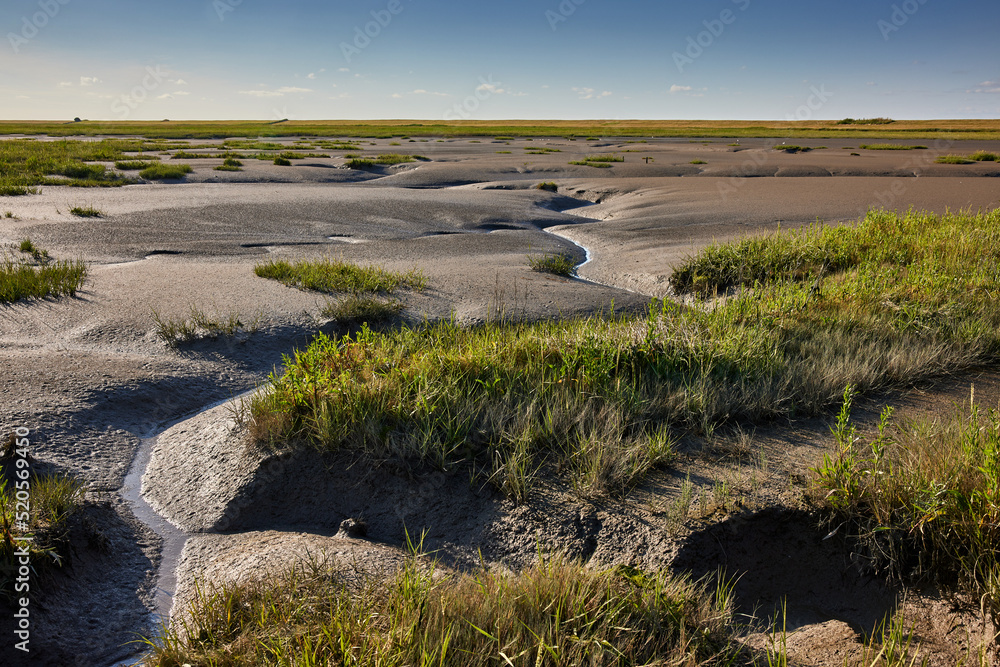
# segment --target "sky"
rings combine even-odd
[[[897,119],[999,118],[1000,111],[1000,2],[959,0],[510,0],[503,2],[408,0],[354,0],[350,2],[307,0],[3,0],[0,15],[0,120],[59,120],[316,119],[652,119],[815,120],[885,116]]]

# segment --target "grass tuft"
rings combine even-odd
[[[611,168],[611,164],[597,162],[583,161],[570,161],[569,164],[579,166],[588,166],[598,168]]]
[[[147,159],[145,160],[138,160],[116,161],[115,164],[115,168],[124,171],[133,171],[142,170],[153,166],[157,162]]]
[[[919,145],[907,145],[884,143],[879,143],[875,144],[861,144],[859,148],[867,150],[923,150],[927,149],[927,146]]]
[[[558,186],[555,182],[547,181],[548,182],[543,182],[536,185],[536,189],[543,190],[551,192],[558,192]]]
[[[957,164],[961,165],[974,164],[976,161],[972,159],[957,155],[943,155],[936,158],[935,162],[939,164]]]
[[[87,206],[85,207],[73,207],[70,209],[70,213],[78,217],[104,217],[104,213],[101,211],[91,206]]]
[[[996,153],[989,152],[980,150],[974,153],[969,156],[971,160],[979,161],[983,161],[1000,162],[1000,156]]]
[[[568,277],[574,274],[576,262],[572,255],[568,253],[551,253],[543,255],[534,255],[528,256],[528,263],[532,270],[537,272],[550,273],[556,275]]]
[[[64,260],[54,261],[45,250],[38,247],[29,239],[24,239],[16,246],[11,244],[0,256],[0,303],[9,303],[25,299],[37,299],[62,296],[74,296],[86,278],[87,270],[85,263],[79,260],[71,261]]]
[[[818,486],[835,523],[847,521],[858,530],[872,564],[906,580],[930,580],[966,590],[983,602],[996,620],[1000,617],[1000,486],[1000,413],[994,410],[983,411],[972,402],[945,419],[920,419],[891,424],[892,409],[884,409],[876,437],[867,442],[861,439],[849,419],[854,390],[849,384],[833,432],[838,444],[838,455],[826,457],[816,472]]]
[[[11,433],[0,461],[3,465],[0,471],[0,595],[10,600],[24,595],[22,587],[20,594],[15,591],[15,575],[20,565],[26,564],[17,547],[26,546],[28,553],[27,558],[35,576],[54,566],[61,566],[70,556],[67,540],[68,520],[83,502],[86,487],[84,483],[74,477],[58,475],[33,476],[20,481],[14,473],[12,461],[17,451],[17,437]],[[18,489],[24,495],[24,487],[15,488],[14,479],[22,483],[27,481],[30,494],[30,504],[26,511],[24,502],[18,502]],[[25,511],[28,515],[23,528],[18,526]],[[17,540],[24,536],[33,536],[31,541]],[[35,585],[33,575],[32,590]]]
[[[262,315],[258,315],[252,320],[245,323],[239,312],[233,311],[223,314],[210,314],[192,305],[189,316],[164,318],[154,308],[152,312],[155,334],[171,348],[176,348],[183,344],[206,338],[214,340],[221,337],[231,339],[235,338],[242,333],[255,333],[258,329]]]
[[[735,634],[731,590],[727,584],[712,586],[663,573],[647,573],[628,567],[599,571],[578,564],[552,558],[513,576],[484,568],[467,574],[444,575],[414,557],[387,579],[360,574],[361,584],[350,584],[360,577],[314,560],[257,581],[199,589],[187,615],[169,629],[163,643],[150,641],[152,667],[199,664],[223,667],[254,664],[319,665],[434,665],[442,667],[484,667],[496,665],[724,665],[733,663],[742,650],[731,638]]]
[[[374,168],[376,165],[375,161],[371,159],[361,158],[356,157],[350,159],[346,164],[347,167],[351,169],[361,170]]]
[[[281,260],[259,264],[254,268],[257,276],[277,280],[288,286],[328,293],[392,292],[400,288],[423,290],[426,285],[426,280],[422,273],[415,269],[405,273],[393,272],[372,266],[364,267],[328,258],[317,260],[305,260],[294,263]]]
[[[224,171],[242,171],[243,163],[239,159],[230,156],[225,159],[222,165],[214,167],[215,170]]]
[[[342,325],[351,326],[366,324],[374,326],[394,320],[404,308],[403,302],[393,299],[386,300],[358,294],[352,294],[336,302],[330,302],[321,309],[321,315],[330,319]]]
[[[174,165],[154,164],[139,171],[139,176],[145,180],[176,180],[183,179],[185,175],[193,172],[193,168],[189,165]]]

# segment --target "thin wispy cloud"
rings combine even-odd
[[[978,94],[995,94],[1000,93],[1000,81],[994,80],[980,82],[978,87],[966,92],[970,92]]]
[[[488,93],[492,95],[508,95],[517,97],[526,96],[528,93],[513,91],[507,88],[502,87],[502,84],[500,84],[489,82],[484,82],[476,88],[476,91],[480,93]]]
[[[314,92],[312,89],[289,86],[284,86],[274,90],[269,90],[265,88],[253,90],[244,90],[238,91],[238,94],[264,98],[273,97],[281,97],[287,94],[306,94]]]
[[[614,94],[610,91],[603,91],[599,93],[594,88],[582,87],[573,87],[572,90],[577,93],[580,99],[598,99],[610,97]]]
[[[238,94],[264,98],[265,97],[282,97],[284,93],[280,93],[276,91],[264,90],[245,90],[241,91],[238,91]]]

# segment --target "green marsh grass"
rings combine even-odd
[[[536,184],[536,189],[543,190],[551,192],[558,192],[558,187],[557,183],[551,181],[547,181]]]
[[[153,308],[152,313],[155,334],[170,347],[176,348],[183,344],[206,338],[214,340],[221,337],[233,339],[241,333],[254,333],[258,330],[262,317],[261,313],[246,322],[241,314],[235,311],[211,314],[197,307],[192,305],[188,317],[164,317]]]
[[[288,158],[279,156],[273,158],[273,164],[277,166],[291,166],[292,164]]]
[[[375,160],[376,163],[380,165],[392,165],[412,162],[416,159],[413,156],[393,153],[387,154],[380,154]]]
[[[414,270],[405,273],[388,271],[374,266],[364,267],[330,258],[316,260],[305,260],[292,263],[283,260],[271,261],[256,265],[255,270],[256,276],[277,280],[288,286],[328,293],[344,293],[381,292],[390,293],[401,288],[424,290],[427,281],[420,271]]]
[[[242,171],[243,162],[236,158],[231,156],[225,159],[222,165],[215,166],[213,170],[226,171]]]
[[[339,324],[347,326],[366,324],[374,326],[393,321],[402,312],[404,305],[401,301],[394,299],[383,299],[371,296],[359,294],[351,294],[339,300],[326,304],[321,310],[321,315],[331,319]]]
[[[288,147],[284,144],[273,142],[265,142],[253,139],[241,140],[243,139],[231,139],[223,142],[223,147],[229,150],[245,150],[268,151],[279,151],[284,150]]]
[[[347,167],[351,169],[361,170],[373,168],[377,165],[373,159],[359,158],[351,158],[346,164]]]
[[[346,166],[352,169],[369,169],[378,166],[388,166],[413,162],[416,161],[429,161],[429,158],[418,155],[393,154],[382,154],[374,158],[364,158],[356,157],[350,160]]]
[[[300,160],[310,158],[329,158],[330,155],[323,153],[305,153],[290,151],[283,151],[276,155],[273,153],[259,153],[254,156],[257,160],[266,161],[270,161],[279,158],[286,160]]]
[[[224,156],[221,154],[204,152],[202,153],[198,153],[187,151],[177,151],[171,155],[171,159],[176,160],[216,159]]]
[[[375,456],[423,460],[444,468],[471,466],[516,498],[524,496],[538,472],[558,471],[585,495],[624,491],[654,466],[670,459],[674,439],[685,433],[710,433],[717,425],[821,413],[835,405],[848,382],[864,391],[901,384],[995,359],[1000,351],[1000,302],[990,296],[1000,289],[1000,209],[989,212],[945,214],[871,212],[854,226],[815,227],[710,246],[675,269],[672,287],[695,298],[691,306],[659,301],[643,316],[615,314],[554,322],[492,322],[469,330],[447,321],[380,333],[365,330],[337,340],[321,337],[286,361],[286,369],[274,376],[269,393],[256,395],[248,415],[255,438],[269,443],[299,442],[323,449],[348,448]],[[274,272],[294,281],[285,267]]]
[[[114,162],[126,159],[126,152],[142,152],[143,142],[139,140],[123,140],[111,139],[89,142],[71,140],[41,141],[30,139],[13,139],[0,142],[0,194],[5,196],[35,194],[39,185],[66,185],[83,187],[124,185],[133,182],[99,164],[89,162]]]
[[[735,664],[742,652],[736,641],[730,586],[626,568],[595,570],[576,563],[550,558],[515,575],[482,569],[466,574],[444,574],[415,557],[387,579],[360,575],[361,584],[350,584],[359,574],[337,570],[315,559],[259,581],[209,588],[199,587],[188,614],[170,627],[163,642],[148,642],[152,652],[146,663],[151,667],[172,667],[184,664],[229,666],[244,665],[419,665],[447,667],[484,667],[498,665],[689,665],[722,666]]]
[[[49,297],[74,296],[84,282],[87,275],[87,266],[82,260],[53,260],[45,250],[37,247],[30,239],[24,239],[20,244],[8,246],[0,255],[0,303],[9,303],[25,299],[40,299]]]
[[[570,276],[574,273],[576,266],[576,262],[572,255],[565,253],[551,253],[542,255],[528,255],[528,263],[533,271],[553,274],[566,277]]]
[[[96,218],[104,217],[104,213],[98,209],[97,209],[92,206],[81,207],[77,206],[78,207],[70,207],[70,213],[75,216],[87,218],[98,217]]]
[[[951,139],[987,140],[1000,138],[997,120],[896,121],[891,126],[841,125],[834,121],[788,122],[784,121],[520,121],[498,122],[467,121],[414,123],[394,121],[291,121],[282,123],[245,121],[100,122],[0,122],[0,134],[48,135],[53,137],[74,136],[142,136],[154,139],[190,139],[247,137],[246,142],[276,137],[335,137],[358,140],[399,136],[402,127],[413,136],[440,138],[512,136],[517,137],[584,137],[591,136],[647,138],[652,137],[730,138],[737,137],[779,138],[856,137],[871,139],[936,139],[944,135]]]
[[[973,164],[977,161],[969,158],[957,155],[943,155],[936,158],[935,162],[939,164],[955,164],[962,165]]]
[[[24,253],[31,254],[36,261],[48,260],[49,256],[47,251],[40,248],[33,243],[30,238],[24,238],[18,245],[19,252]]]
[[[1000,412],[980,409],[972,402],[944,418],[907,420],[892,424],[892,409],[884,409],[876,437],[864,441],[849,420],[854,388],[848,385],[833,433],[839,446],[836,456],[825,455],[822,465],[816,469],[817,483],[835,523],[849,522],[860,537],[873,564],[902,579],[931,581],[971,592],[996,619],[1000,619]]]
[[[587,157],[583,160],[587,162],[606,163],[616,163],[625,162],[625,158],[623,156],[611,155],[592,155]]]
[[[690,161],[690,164],[697,165],[707,164],[707,162],[703,160],[697,159]]]
[[[157,163],[148,158],[147,158],[142,160],[135,160],[115,161],[115,168],[124,171],[136,171],[145,169],[152,166]]]
[[[927,149],[927,146],[921,145],[905,145],[885,143],[877,143],[873,144],[861,144],[859,148],[867,150],[923,150]]]
[[[611,168],[611,164],[601,162],[581,161],[570,161],[568,164],[578,166],[588,166],[598,168]]]
[[[804,146],[780,144],[773,146],[773,150],[781,150],[787,153],[809,152],[813,150],[813,148]]]
[[[36,577],[50,567],[59,566],[70,556],[66,539],[68,520],[84,501],[85,484],[73,477],[57,475],[29,476],[30,509],[26,529],[19,528],[17,520],[21,509],[17,507],[16,481],[20,481],[14,473],[12,461],[16,453],[16,440],[12,434],[2,458],[3,469],[0,473],[0,595],[11,601],[15,596],[15,577],[21,557],[16,553],[18,546],[27,545],[33,574],[32,589]],[[34,537],[31,541],[17,541],[26,534]]]
[[[1000,161],[1000,157],[996,153],[992,153],[984,151],[979,151],[966,157],[958,155],[944,155],[937,158],[935,162],[941,164],[973,164],[977,162],[983,162],[990,161],[995,162]]]
[[[183,179],[185,175],[193,172],[193,168],[189,165],[176,165],[154,164],[138,172],[139,176],[145,180],[176,180]]]

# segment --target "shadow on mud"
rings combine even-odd
[[[691,572],[696,578],[722,571],[729,578],[736,579],[734,591],[737,613],[752,623],[763,622],[767,628],[781,625],[781,608],[786,605],[786,631],[837,619],[848,624],[857,632],[868,633],[898,607],[898,592],[876,577],[865,573],[860,563],[853,561],[849,541],[838,534],[829,537],[820,529],[816,516],[803,511],[784,508],[771,508],[750,516],[737,516],[692,534],[678,553],[673,565],[676,570]]]

